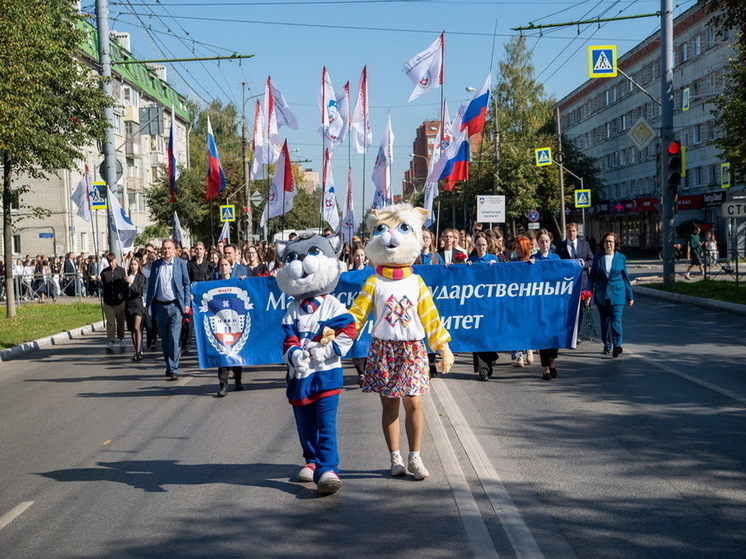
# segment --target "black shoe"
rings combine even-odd
[[[602,355],[608,355],[610,352],[610,350],[606,348],[604,348],[602,352]]]
[[[171,375],[171,373],[167,370],[166,369],[165,375],[166,377],[170,377]]]
[[[617,358],[622,352],[623,354],[623,347],[621,346],[617,346],[619,347],[614,347],[613,352],[612,354],[613,358]]]
[[[487,381],[490,376],[490,371],[488,368],[484,367],[478,371],[479,379],[482,381]]]
[[[558,378],[557,377],[557,369],[554,367],[550,367],[550,375],[552,379]]]
[[[143,358],[142,353],[143,352],[138,352],[135,354],[136,360],[137,361],[142,361]]]
[[[227,396],[227,391],[225,387],[221,386],[220,390],[218,391],[217,396],[221,398]]]
[[[172,374],[169,374],[167,380],[170,381],[178,381],[179,379],[178,374],[174,373],[170,373]]]
[[[243,389],[244,389],[241,381],[240,380],[236,380],[235,383],[235,391],[243,391]]]
[[[551,374],[548,372],[544,372],[543,375],[542,374],[544,380],[551,380]]]

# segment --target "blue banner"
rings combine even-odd
[[[574,347],[577,334],[577,319],[580,300],[582,267],[574,260],[551,260],[534,263],[517,262],[486,265],[416,266],[415,270],[430,288],[437,308],[452,339],[450,347],[453,352],[495,351]],[[281,321],[290,298],[281,292],[273,277],[251,277],[244,280],[235,279],[195,283],[192,288],[195,326],[200,369],[220,366],[276,364],[281,362],[283,337]],[[371,271],[363,270],[343,273],[334,294],[345,306],[350,307]],[[369,343],[370,320],[347,357],[366,357]]]

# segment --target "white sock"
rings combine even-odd
[[[400,451],[398,450],[397,450],[390,453],[391,460],[396,460],[398,457],[400,460],[401,456]]]
[[[408,456],[408,460],[410,461],[415,457],[419,457],[420,455],[420,451],[410,451]]]

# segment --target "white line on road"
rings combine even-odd
[[[539,547],[517,508],[503,485],[500,477],[488,458],[483,448],[475,436],[455,401],[445,382],[441,379],[431,379],[431,385],[434,389],[456,433],[459,438],[470,461],[515,552],[518,557],[539,559],[544,557]]]
[[[16,518],[19,516],[33,504],[33,501],[26,501],[20,503],[8,512],[0,517],[0,529],[2,529],[9,524]]]
[[[449,440],[444,427],[431,398],[424,398],[424,410],[427,423],[434,432],[434,442],[458,509],[461,520],[474,556],[478,558],[500,558],[482,517],[474,497],[469,488],[463,472],[459,465],[455,452]]]
[[[746,398],[736,393],[718,386],[711,383],[658,362],[656,359],[649,358],[637,352],[629,352],[630,356],[640,359],[664,371],[677,376],[727,397],[736,400],[742,404],[746,404]]]

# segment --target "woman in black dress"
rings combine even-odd
[[[125,301],[125,315],[129,331],[130,331],[135,351],[132,361],[138,361],[142,360],[142,348],[143,324],[145,317],[145,310],[143,300],[143,296],[147,285],[147,281],[142,271],[142,266],[141,261],[137,258],[132,258],[129,263],[128,274],[124,279],[128,285],[128,289]]]

